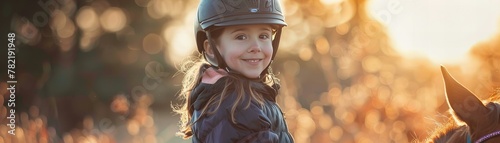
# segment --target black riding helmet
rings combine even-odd
[[[216,27],[240,25],[255,24],[269,24],[275,26],[276,33],[272,42],[273,50],[273,54],[271,58],[271,63],[276,55],[280,39],[282,27],[286,25],[282,11],[278,0],[201,0],[198,9],[197,17],[195,25],[195,33],[198,52],[202,54],[208,62],[214,66],[228,70],[229,68],[216,48],[213,48],[216,59],[216,61],[210,61],[206,56],[204,52],[203,44],[205,40],[209,39],[211,33]],[[209,40],[211,47],[215,47],[213,40]],[[270,64],[264,70],[261,75],[265,74]]]

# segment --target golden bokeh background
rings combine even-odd
[[[179,116],[173,113],[171,106],[181,103],[177,98],[183,74],[178,72],[180,64],[188,58],[196,56],[193,26],[198,0],[51,0],[19,0],[2,2],[2,34],[16,32],[16,108],[16,136],[8,135],[9,126],[0,126],[0,142],[14,143],[49,142],[85,143],[118,142],[176,143],[191,142],[175,136],[179,123]],[[377,19],[368,7],[371,1],[361,0],[281,0],[288,25],[284,29],[277,58],[272,65],[282,84],[278,101],[285,114],[289,129],[297,143],[355,142],[359,143],[392,142],[421,142],[441,123],[448,120],[449,115],[439,68],[440,63],[423,56],[412,56],[400,51],[391,32],[391,25]],[[492,36],[476,41],[468,48],[465,60],[444,63],[453,76],[484,100],[500,89],[500,31],[496,30]],[[0,109],[0,122],[7,125],[10,108],[7,104],[9,96],[7,77],[3,76],[0,82],[0,92],[3,105]],[[454,55],[454,48],[444,47],[450,51],[446,54]],[[398,7],[389,3],[386,9]],[[457,23],[442,21],[451,26]],[[6,70],[2,70],[1,75],[7,75]],[[394,16],[391,21],[396,21],[398,17]],[[499,22],[494,24],[500,29]],[[2,68],[7,66],[4,61]],[[425,30],[429,27],[419,27]]]

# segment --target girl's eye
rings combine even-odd
[[[265,34],[261,35],[260,34],[259,38],[264,39],[269,39],[269,35]]]
[[[244,35],[239,35],[234,39],[240,40],[244,40],[248,38]]]

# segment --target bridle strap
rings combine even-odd
[[[495,131],[497,132],[493,132],[482,137],[478,140],[474,143],[480,143],[492,138],[493,137],[500,135],[500,131]],[[469,135],[468,138],[470,138]],[[468,142],[470,141],[469,139]]]
[[[466,143],[471,143],[471,138],[469,134],[467,134],[466,139]]]
[[[497,131],[486,135],[482,137],[478,140],[474,143],[480,143],[492,138],[493,137],[500,135],[500,131]],[[468,133],[467,136],[467,143],[471,143],[470,135]]]

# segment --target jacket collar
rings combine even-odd
[[[193,90],[190,95],[189,102],[194,110],[201,110],[210,99],[210,98],[219,94],[223,91],[225,87],[228,88],[228,94],[233,94],[234,86],[230,85],[226,87],[226,83],[230,81],[236,81],[232,83],[243,82],[245,88],[250,84],[250,87],[263,96],[267,100],[274,102],[276,102],[276,97],[278,93],[279,87],[277,84],[273,85],[272,87],[265,84],[259,79],[254,79],[244,78],[242,74],[229,73],[229,76],[225,76],[221,78],[213,84],[199,83]],[[245,89],[245,92],[248,92],[249,89]]]

